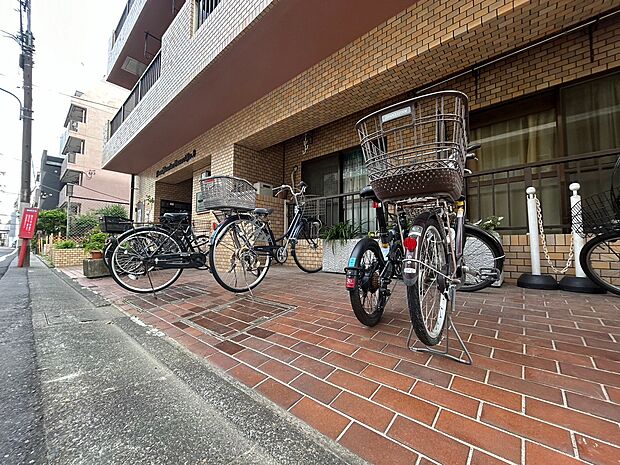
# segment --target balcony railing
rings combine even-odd
[[[306,202],[305,209],[306,216],[317,217],[321,220],[324,229],[328,228],[338,223],[342,223],[346,222],[350,224],[358,231],[362,234],[377,230],[375,211],[373,207],[373,202],[366,199],[361,199],[358,193],[348,193],[333,196],[315,197],[309,197]],[[294,214],[294,205],[289,205],[289,223],[292,219]]]
[[[132,90],[130,94],[110,123],[109,137],[113,135],[155,83],[159,79],[161,70],[161,54],[158,53],[142,75]]]
[[[123,11],[120,19],[118,24],[113,33],[111,42],[111,46],[114,45],[118,37],[127,18],[132,5],[135,0],[128,0]]]
[[[526,199],[526,187],[535,186],[542,208],[545,230],[552,232],[570,232],[570,194],[569,185],[575,181],[581,184],[580,195],[584,197],[611,189],[611,172],[620,153],[619,149],[599,152],[581,155],[474,173],[466,177],[468,218],[473,221],[493,215],[503,217],[499,230],[515,233],[527,232]]]
[[[196,0],[196,19],[197,23],[196,28],[197,29],[203,24],[208,17],[215,9],[217,7],[221,0]]]
[[[466,177],[467,193],[467,218],[473,222],[492,215],[504,217],[498,230],[508,233],[522,233],[527,231],[526,200],[525,189],[530,186],[535,187],[542,207],[545,230],[551,232],[569,232],[571,219],[570,210],[570,194],[569,185],[574,182],[580,182],[581,188],[579,192],[582,198],[610,189],[613,167],[620,154],[619,149],[581,155],[474,173]],[[330,196],[309,198],[306,204],[311,216],[317,213],[325,228],[341,222],[348,222],[363,234],[377,229],[375,212],[371,201],[361,199],[358,192]],[[294,205],[289,205],[288,220],[292,220],[294,212]]]
[[[79,184],[81,179],[81,170],[75,166],[76,159],[76,155],[74,153],[70,153],[63,161],[62,166],[61,164],[60,178],[59,178],[62,183]]]

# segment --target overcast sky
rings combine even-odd
[[[59,150],[59,139],[72,94],[77,90],[86,91],[91,84],[103,78],[106,73],[108,45],[111,34],[119,19],[126,0],[32,0],[32,31],[35,38],[33,106],[34,112],[32,150],[34,170],[38,171],[42,150],[47,149],[49,154],[57,154]],[[20,187],[22,126],[19,120],[19,107],[16,99],[0,91],[0,190],[10,194],[0,192],[0,228],[4,230]],[[11,38],[0,36],[0,87],[14,93],[23,101],[22,74],[18,64],[20,48]],[[19,29],[18,0],[0,0],[0,30],[15,34]]]

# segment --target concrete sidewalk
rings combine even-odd
[[[10,359],[24,355],[35,370],[31,370],[25,383],[31,394],[21,412],[16,412],[11,398],[1,397],[3,417],[0,434],[0,462],[4,464],[29,463],[139,464],[143,463],[198,464],[296,464],[300,463],[319,464],[362,463],[360,459],[217,369],[209,365],[156,330],[137,323],[103,301],[92,301],[70,286],[54,272],[34,258],[29,272],[11,267],[0,283],[0,302],[2,331],[15,321],[23,321],[23,345],[7,342],[5,332],[0,333],[0,369],[4,372]],[[16,437],[23,437],[23,431],[16,435],[10,432],[12,422],[3,419],[16,414],[30,418],[14,424],[27,425],[34,444],[28,449],[18,444]]]

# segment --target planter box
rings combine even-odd
[[[83,259],[83,273],[85,277],[90,278],[96,278],[110,276],[109,270],[108,270],[103,259]]]
[[[351,254],[355,246],[361,239],[351,239],[353,240],[348,240],[343,244],[339,241],[324,241],[323,248],[323,270],[321,271],[327,272],[344,274],[344,268],[348,266],[348,262]]]

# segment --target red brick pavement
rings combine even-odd
[[[613,296],[591,296],[557,292],[525,291],[509,285],[472,294],[459,294],[455,320],[475,360],[471,368],[439,357],[408,351],[406,344],[409,322],[402,288],[397,287],[380,325],[370,329],[355,320],[341,276],[324,274],[307,275],[297,270],[275,267],[254,294],[256,301],[223,291],[207,272],[188,271],[160,300],[124,292],[110,279],[86,280],[75,268],[65,272],[115,303],[120,309],[157,328],[326,435],[373,463],[478,465],[483,464],[620,464],[620,298]]]

